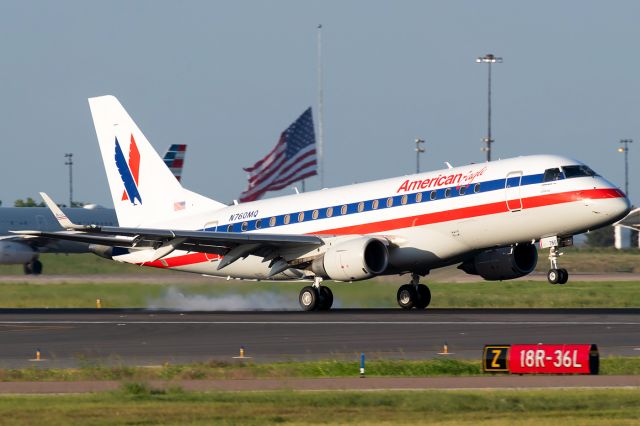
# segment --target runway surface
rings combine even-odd
[[[40,350],[46,361],[38,363],[39,367],[68,367],[91,363],[139,365],[157,365],[165,362],[182,363],[215,359],[232,361],[242,347],[255,362],[283,360],[337,359],[354,360],[364,351],[370,359],[383,358],[425,359],[437,357],[446,342],[451,358],[480,359],[484,344],[519,343],[596,343],[602,358],[611,355],[640,356],[640,309],[435,309],[405,312],[399,309],[377,310],[368,309],[319,312],[182,312],[140,310],[0,309],[0,367],[33,366],[36,349]]]

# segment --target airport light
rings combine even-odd
[[[73,207],[73,186],[72,173],[73,159],[72,161],[73,154],[71,153],[66,153],[65,156],[66,160],[67,159],[64,164],[69,166],[69,207]]]
[[[494,141],[491,134],[491,89],[492,75],[491,68],[492,64],[497,63],[502,63],[503,61],[502,57],[497,57],[492,54],[488,54],[482,57],[478,57],[476,60],[476,63],[484,63],[488,64],[488,125],[487,136],[481,140],[487,145],[480,150],[487,152],[486,153],[487,162],[491,162],[491,145]]]
[[[629,149],[628,144],[633,143],[633,139],[620,139],[620,144],[624,145],[618,148],[618,152],[623,153],[624,153],[625,169],[625,193],[627,197],[629,196],[628,187],[628,153]]]
[[[423,139],[421,139],[417,138],[419,139],[415,139],[416,149],[415,147],[416,155],[416,173],[420,173],[420,154],[425,152],[426,151],[423,145],[426,141]]]

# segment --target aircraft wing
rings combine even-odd
[[[271,261],[270,277],[290,267],[288,261],[325,243],[320,237],[308,235],[237,233],[169,229],[135,228],[91,225],[85,226],[72,223],[50,197],[44,193],[40,193],[43,199],[61,225],[66,231],[51,232],[35,231],[11,231],[26,238],[45,238],[55,240],[63,240],[131,249],[128,254],[119,255],[119,259],[133,263],[143,263],[150,262],[163,258],[175,250],[179,250],[210,253],[224,256],[218,265],[219,270],[239,259],[252,255],[260,256],[265,261]]]
[[[640,208],[635,208],[637,209],[632,210],[629,214],[619,221],[613,225],[615,226],[618,225],[628,228],[640,231]]]
[[[106,227],[87,227],[87,230],[77,230],[52,232],[32,231],[12,231],[25,237],[71,241],[132,249],[130,253],[121,257],[129,262],[138,263],[150,262],[163,258],[175,250],[180,250],[224,255],[218,266],[221,269],[239,259],[252,255],[260,256],[266,261],[272,261],[272,275],[282,272],[281,268],[288,266],[285,259],[288,253],[304,253],[324,244],[320,237],[305,235],[258,234],[240,234],[220,232],[162,229]]]

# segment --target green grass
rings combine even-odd
[[[82,424],[87,425],[134,424],[209,425],[253,425],[276,424],[301,425],[315,424],[386,425],[413,425],[417,424],[466,425],[546,425],[550,424],[577,425],[635,425],[640,421],[640,391],[636,389],[614,390],[541,390],[427,391],[361,392],[347,391],[313,392],[280,391],[270,392],[227,392],[195,393],[174,389],[166,391],[152,389],[143,384],[127,384],[118,392],[68,396],[52,395],[26,396],[0,396],[0,423],[8,425],[30,425],[44,423],[48,425]]]
[[[640,249],[631,249],[617,250],[613,248],[580,248],[570,247],[562,249],[564,253],[560,258],[561,266],[567,269],[571,272],[596,273],[613,272],[627,272],[640,273]],[[549,268],[548,253],[548,249],[538,251],[539,256],[538,263],[536,270],[539,272],[546,272]]]
[[[105,259],[93,254],[88,253],[86,254],[43,254],[39,256],[43,264],[43,274],[48,275],[52,275],[69,274],[73,275],[96,274],[152,274],[165,273],[167,272],[154,268],[145,268],[134,265],[120,263]],[[23,269],[23,265],[0,265],[0,275],[24,275]]]
[[[612,248],[604,248],[594,249],[570,247],[563,249],[564,254],[560,259],[562,266],[573,272],[593,273],[604,272],[631,272],[640,273],[640,250],[634,249],[616,250]],[[152,268],[139,267],[134,265],[123,264],[104,259],[92,254],[76,254],[72,255],[56,254],[44,254],[40,257],[44,265],[44,273],[48,275],[65,274],[160,274],[168,272]],[[23,269],[21,265],[0,265],[0,275],[23,275]],[[549,266],[547,259],[548,250],[539,250],[538,272],[546,272]]]
[[[355,359],[351,361],[328,360],[304,362],[284,362],[266,363],[213,361],[180,365],[168,364],[156,367],[110,366],[87,364],[81,368],[67,369],[54,369],[33,367],[20,369],[0,369],[0,381],[72,381],[95,380],[136,381],[161,380],[206,380],[229,379],[282,378],[313,378],[356,377],[359,372],[359,361]],[[460,360],[444,358],[417,361],[370,359],[366,365],[367,377],[418,377],[483,375],[480,361]],[[600,375],[640,375],[640,358],[609,357],[601,359]]]
[[[181,283],[177,278],[175,283],[148,284],[134,283],[32,283],[0,282],[0,308],[13,308],[45,307],[50,308],[92,308],[96,306],[96,299],[101,299],[103,307],[120,308],[127,307],[134,308],[160,307],[167,308],[207,310],[223,309],[230,305],[224,300],[232,299],[240,305],[234,310],[251,309],[299,309],[297,298],[302,285],[298,283],[276,283],[228,281],[213,279],[199,283]],[[565,285],[553,285],[539,281],[506,281],[501,282],[453,283],[428,283],[432,293],[431,308],[472,308],[483,307],[522,308],[533,307],[546,308],[569,307],[640,307],[640,282],[570,282]],[[335,298],[334,307],[351,308],[397,308],[396,299],[397,283],[387,283],[380,280],[372,280],[355,283],[326,283],[333,291]]]

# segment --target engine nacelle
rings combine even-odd
[[[368,237],[360,237],[336,244],[328,249],[323,256],[314,260],[312,264],[312,269],[315,274],[321,277],[339,281],[355,281],[370,278],[383,273],[387,268],[389,256],[386,245],[381,241],[377,239]]]
[[[469,274],[479,275],[486,280],[507,280],[522,277],[532,272],[536,268],[538,256],[536,246],[530,243],[526,244],[520,244],[513,246],[486,250],[478,254],[472,259],[466,261],[458,267]]]
[[[18,242],[8,241],[0,241],[0,264],[25,264],[30,262],[39,254],[29,246]]]

